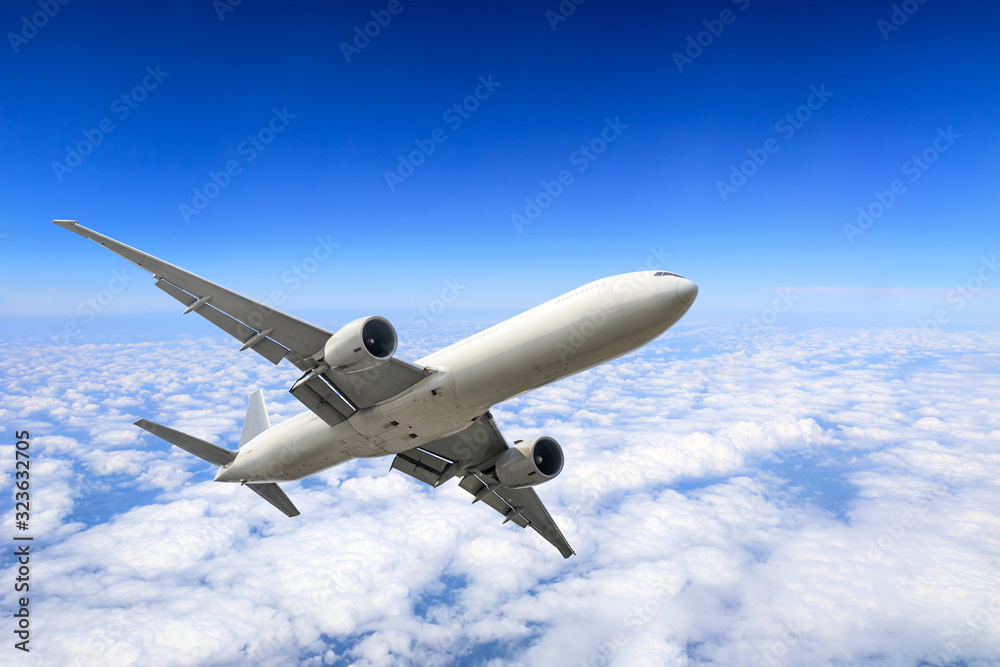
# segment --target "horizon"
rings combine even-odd
[[[1000,536],[1000,255],[999,4],[902,0],[801,3],[747,0],[684,4],[569,0],[419,3],[410,0],[262,3],[223,0],[158,3],[13,0],[0,6],[6,85],[0,99],[0,287],[0,442],[3,525],[32,555],[24,564],[12,541],[0,556],[9,643],[0,648],[0,663],[29,666],[230,665],[376,667],[795,665],[979,665],[1000,657]],[[249,396],[261,392],[272,425],[295,418],[307,407],[289,391],[303,373],[257,336],[278,334],[278,323],[239,341],[155,287],[151,274],[51,221],[69,220],[332,333],[361,316],[382,315],[398,330],[398,359],[412,362],[600,278],[641,270],[669,271],[698,284],[698,299],[678,323],[640,349],[488,408],[507,444],[555,438],[566,456],[560,476],[533,488],[576,554],[569,559],[450,480],[434,488],[393,468],[391,456],[353,459],[280,487],[302,514],[292,519],[237,484],[215,483],[217,468],[134,425],[143,418],[232,451],[242,439]],[[288,343],[307,359],[326,336],[308,328],[308,344]],[[244,340],[271,352],[240,351]]]

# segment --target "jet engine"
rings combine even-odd
[[[351,373],[367,370],[381,365],[389,360],[397,349],[397,336],[395,330],[387,319],[377,316],[370,316],[358,319],[346,325],[330,337],[324,347],[324,360],[334,372]]]
[[[555,439],[545,436],[533,440],[530,444],[523,444],[510,448],[498,457],[496,465],[496,477],[505,485],[512,488],[528,487],[548,481],[556,477],[562,470],[564,457],[561,447]]]

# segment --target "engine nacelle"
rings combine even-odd
[[[334,372],[351,373],[367,370],[381,365],[389,360],[397,349],[397,336],[395,330],[387,319],[377,316],[370,316],[358,319],[346,325],[330,337],[324,347],[324,360]]]
[[[505,485],[512,488],[533,486],[553,479],[562,471],[564,456],[560,445],[551,437],[544,436],[534,440],[529,444],[523,444],[507,449],[496,461],[496,477]]]

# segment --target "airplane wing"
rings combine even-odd
[[[357,409],[368,407],[400,393],[421,379],[429,371],[394,357],[374,373],[355,374],[361,377],[333,372],[323,361],[323,351],[331,332],[253,300],[178,267],[80,225],[76,221],[54,220],[55,224],[100,244],[153,275],[156,286],[186,306],[184,313],[196,312],[240,341],[243,349],[252,349],[275,365],[285,358],[306,373],[291,387],[291,393],[311,410],[331,425],[341,422]]]
[[[391,467],[435,487],[456,476],[462,477],[458,486],[473,495],[473,503],[482,501],[504,516],[504,523],[512,522],[523,528],[530,527],[557,548],[564,558],[568,558],[575,553],[532,488],[511,488],[500,483],[495,474],[494,460],[509,447],[490,414],[486,414],[461,432],[399,454],[394,459]]]

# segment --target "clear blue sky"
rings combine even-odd
[[[8,314],[72,314],[82,296],[105,287],[120,259],[49,223],[67,217],[259,298],[283,283],[283,273],[312,253],[320,236],[341,245],[288,303],[289,307],[417,308],[438,295],[451,278],[468,285],[459,306],[527,307],[592,279],[641,267],[660,248],[671,255],[667,266],[701,284],[701,308],[728,307],[771,287],[906,288],[936,298],[968,279],[997,248],[1000,99],[998,8],[994,3],[927,2],[891,32],[892,3],[842,2],[584,3],[552,28],[557,3],[400,3],[398,14],[387,14],[388,2],[263,3],[247,0],[221,16],[210,2],[134,3],[68,3],[35,32],[23,24],[40,10],[37,2],[4,2],[2,137],[0,248]],[[843,229],[898,178],[906,189],[852,245]],[[573,179],[539,216],[518,232],[511,218],[565,169]],[[240,170],[203,210],[185,220],[181,210],[232,159]],[[175,307],[145,282],[114,306],[122,311]],[[105,119],[115,126],[71,172],[56,166]],[[950,129],[948,149],[914,181],[904,164]],[[768,159],[724,201],[718,186],[749,153]],[[392,190],[385,177],[420,141],[435,150]],[[347,60],[342,49],[374,13],[392,20]],[[274,109],[293,115],[256,155],[245,141],[271,124]],[[573,153],[602,136],[608,118],[628,126],[604,132],[615,140],[592,160]],[[467,117],[444,113],[478,90]],[[809,118],[796,128],[775,123],[796,111]],[[675,54],[689,48],[690,61],[679,71]]]

